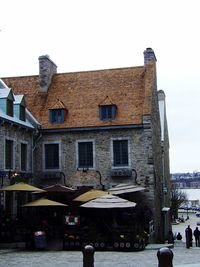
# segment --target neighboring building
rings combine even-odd
[[[21,177],[29,182],[33,172],[33,137],[36,132],[37,128],[37,123],[31,114],[26,108],[26,105],[24,95],[15,95],[12,90],[0,79],[0,146],[0,177],[1,187],[4,186],[9,185],[17,178],[15,174],[20,174]],[[4,193],[1,193],[0,204],[1,210],[5,205],[5,200]],[[16,208],[16,203],[10,203],[9,208],[7,205],[7,210],[8,208],[10,213],[12,211],[15,215],[16,209],[12,207],[14,205]]]
[[[163,220],[164,228],[163,226],[164,236],[167,236],[169,232],[170,228],[169,224],[168,223],[170,219],[171,215],[169,207],[171,206],[170,197],[171,178],[170,173],[169,151],[169,142],[168,129],[166,111],[166,107],[165,94],[163,90],[159,90],[158,92],[159,108],[160,115],[161,129],[161,136],[162,156],[162,164],[163,174],[162,176],[163,178],[161,182],[162,192],[162,204]]]
[[[198,172],[195,172],[191,173],[174,173],[170,176],[172,176],[172,183],[176,185],[176,187],[181,189],[188,188],[200,188],[200,173]]]
[[[169,146],[166,120],[164,92],[160,92],[158,99],[156,69],[156,58],[152,48],[147,48],[144,52],[144,66],[72,73],[57,73],[57,67],[48,56],[40,56],[39,61],[40,76],[15,77],[3,79],[6,84],[13,89],[16,95],[24,95],[27,103],[27,107],[41,125],[39,133],[34,140],[34,153],[35,159],[33,168],[35,183],[45,186],[58,182],[73,187],[87,186],[109,190],[115,186],[125,184],[139,185],[145,187],[145,192],[133,193],[128,196],[139,204],[148,215],[148,225],[153,225],[154,241],[160,242],[166,238],[170,228],[169,209],[169,181],[170,177],[169,166],[169,156],[168,152]],[[159,113],[159,102],[160,100],[161,117]]]

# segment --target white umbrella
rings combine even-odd
[[[127,200],[110,194],[109,194],[102,196],[92,200],[88,202],[81,205],[81,207],[90,208],[101,208],[105,209],[112,208],[128,208],[135,207],[136,205],[136,203]]]

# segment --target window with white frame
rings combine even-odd
[[[117,139],[112,141],[113,155],[113,166],[116,167],[121,167],[128,166],[129,164],[129,160],[128,143],[128,139]]]
[[[5,141],[5,169],[7,169],[12,170],[14,167],[14,144],[13,140],[7,139]]]
[[[78,168],[94,168],[94,142],[90,140],[87,140],[83,141],[77,141],[77,148],[78,164]]]
[[[59,161],[59,155],[60,151],[59,150],[60,148],[59,143],[47,143],[45,144],[44,145],[44,150],[45,158],[44,156],[45,165],[45,169],[59,169],[60,164]]]

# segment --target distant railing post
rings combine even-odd
[[[92,245],[86,245],[83,249],[83,267],[94,267],[94,249]]]
[[[162,247],[164,248],[159,249],[157,253],[158,261],[158,267],[173,267],[173,254],[172,250],[166,247]]]

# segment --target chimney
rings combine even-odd
[[[39,92],[47,92],[49,87],[50,86],[53,74],[57,73],[57,67],[54,62],[50,59],[48,55],[44,55],[39,57],[39,86],[40,84]]]
[[[146,50],[144,52],[144,65],[145,65],[149,62],[156,62],[157,61],[156,57],[152,48],[146,48]]]
[[[161,101],[165,101],[165,94],[163,90],[159,90],[158,93],[158,100]]]

